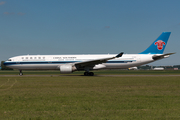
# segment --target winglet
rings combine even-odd
[[[123,57],[121,56],[125,53],[123,52],[119,53],[116,57],[116,58]]]

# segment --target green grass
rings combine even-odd
[[[161,71],[147,70],[100,70],[96,71],[92,71],[96,74],[94,75],[115,75],[113,74],[118,75],[116,74],[123,75],[176,75],[180,74],[180,71],[179,70],[173,71],[175,70],[165,70]],[[25,75],[64,75],[62,74],[61,74],[59,70],[49,71],[50,70],[44,71],[30,71],[24,70],[23,73]],[[0,71],[0,75],[18,75],[19,73],[18,69],[13,71]],[[70,75],[83,75],[84,73],[84,71],[78,71],[74,72],[71,74],[67,74]]]
[[[0,120],[38,120],[53,119],[57,120],[61,119],[70,120],[100,120],[98,119],[107,120],[153,120],[180,120],[180,77],[176,76],[150,76],[152,77],[141,76],[125,77],[127,76],[118,77],[114,77],[88,76],[55,76],[42,77],[24,76],[6,77],[0,76]]]

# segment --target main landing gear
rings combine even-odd
[[[92,72],[84,72],[84,76],[94,76],[94,73]]]
[[[19,75],[22,76],[23,75],[22,70],[18,70],[20,71]]]

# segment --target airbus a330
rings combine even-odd
[[[118,54],[102,54],[82,55],[23,55],[9,58],[7,62],[6,60],[3,64],[10,68],[17,69],[20,71],[19,75],[23,75],[22,70],[60,70],[61,73],[71,73],[75,71],[85,71],[84,74],[86,76],[93,76],[94,74],[95,73],[91,72],[92,70],[107,69],[122,69],[139,66],[145,64],[149,63],[165,58],[170,57],[168,56],[175,53],[171,53],[163,54],[163,53],[168,41],[171,32],[163,32],[146,50],[138,54],[123,54],[123,52],[122,52]]]

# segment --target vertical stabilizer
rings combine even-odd
[[[163,54],[165,48],[167,44],[169,37],[171,33],[172,32],[163,32],[149,47],[144,51],[138,54]]]

